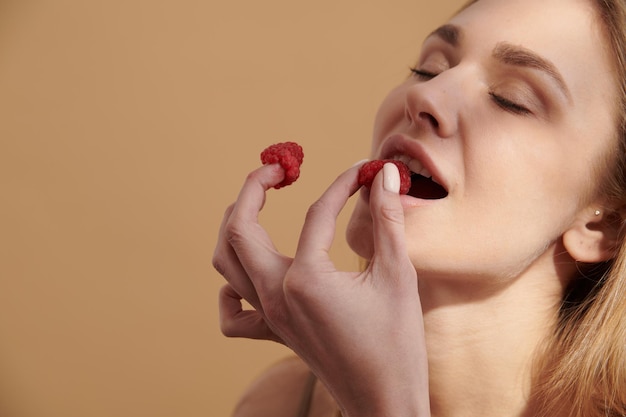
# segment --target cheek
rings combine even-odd
[[[488,134],[473,134],[464,148],[464,177],[465,191],[471,194],[477,193],[516,203],[522,206],[531,205],[558,205],[565,200],[576,201],[573,197],[580,194],[580,189],[589,187],[584,178],[589,174],[592,158],[584,153],[574,152],[560,137],[572,137],[557,129],[530,129],[522,124],[509,123],[506,130],[493,130]]]
[[[588,167],[572,172],[571,163],[573,157],[560,147],[535,145],[518,147],[502,146],[496,148],[487,158],[482,158],[470,167],[466,183],[466,196],[472,200],[467,202],[465,209],[468,214],[485,222],[492,221],[495,227],[509,228],[520,237],[524,236],[526,241],[532,241],[534,235],[550,241],[558,237],[570,223],[580,206],[581,189],[588,187],[583,171],[588,173]],[[480,169],[481,166],[489,169]]]

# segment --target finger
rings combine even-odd
[[[399,195],[400,179],[398,168],[392,163],[386,163],[376,177],[373,183],[370,195],[370,209],[373,221],[374,257],[385,262],[394,263],[401,259],[406,259],[407,252],[405,238],[404,212]]]
[[[212,263],[214,267],[230,284],[235,290],[239,294],[257,310],[262,310],[256,291],[245,270],[239,260],[236,253],[224,237],[224,229],[235,205],[231,205],[227,209],[223,218],[218,235],[218,240],[213,254]]]
[[[241,302],[242,298],[229,284],[221,288],[219,296],[220,327],[223,334],[229,337],[241,337],[253,339],[272,340],[279,343],[283,343],[281,339],[271,330],[259,312],[255,310],[243,310]]]
[[[357,191],[359,187],[357,179],[358,166],[354,166],[340,175],[313,205],[308,210],[296,253],[296,258],[303,260],[316,261],[321,258],[326,259],[334,238],[337,217],[345,205],[348,199]]]
[[[254,286],[260,298],[262,298],[262,293],[269,289],[278,289],[280,281],[268,279],[272,277],[283,276],[291,260],[278,252],[267,233],[258,222],[258,215],[264,204],[266,191],[284,178],[284,170],[277,164],[260,167],[248,175],[230,215],[226,221],[221,233],[226,244],[232,248],[233,252],[229,256],[226,250],[223,255],[221,268],[231,265],[235,269],[243,268],[243,270]],[[241,274],[237,274],[232,277],[241,277]]]
[[[279,164],[268,164],[260,167],[248,174],[240,191],[232,211],[247,211],[255,219],[263,207],[265,200],[266,191],[281,182],[284,178],[284,171]]]

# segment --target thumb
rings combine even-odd
[[[397,264],[399,260],[407,258],[407,251],[405,239],[404,213],[399,194],[400,184],[400,175],[395,163],[386,163],[376,177],[370,193],[370,209],[373,220],[374,259],[378,262]]]

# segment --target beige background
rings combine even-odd
[[[281,249],[291,254],[305,209],[340,171],[367,156],[372,117],[383,95],[406,75],[424,35],[446,19],[461,1],[390,0],[244,1],[187,0],[0,0],[0,417],[228,416],[240,392],[262,368],[290,352],[274,343],[222,338],[218,328],[216,294],[223,281],[209,264],[223,210],[234,198],[246,172],[259,165],[258,152],[275,141],[298,140],[307,154],[298,185],[271,194],[262,218]],[[341,267],[354,268],[357,262],[339,238],[333,254]]]

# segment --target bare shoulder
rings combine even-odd
[[[255,379],[241,397],[233,413],[233,417],[299,417],[299,411],[308,387],[312,382],[311,373],[307,366],[298,357],[289,357],[271,366]],[[337,413],[337,406],[329,393],[320,381],[315,381],[311,394],[311,406],[307,417],[335,417]]]

